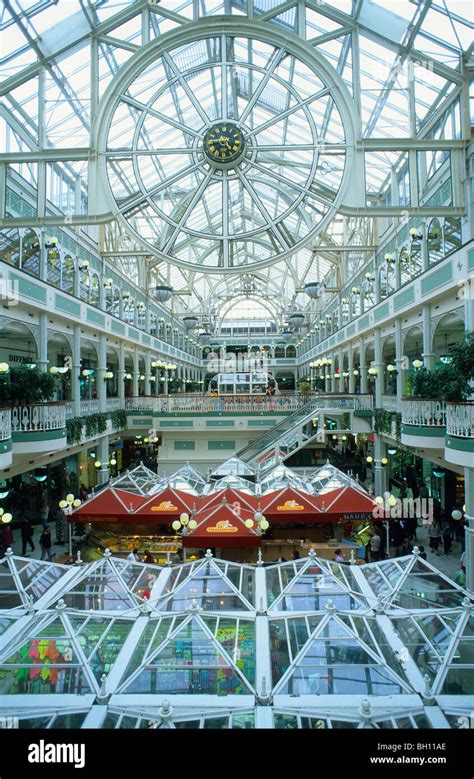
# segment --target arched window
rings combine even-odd
[[[99,276],[94,273],[91,278],[90,291],[90,301],[91,305],[98,307],[100,303],[100,285]]]
[[[70,294],[74,293],[75,265],[73,258],[69,255],[65,255],[62,261],[62,281],[61,288],[66,292]]]
[[[429,265],[432,265],[438,262],[444,256],[442,242],[442,230],[440,221],[436,218],[429,223],[427,238],[427,244]]]
[[[62,266],[62,260],[59,248],[55,246],[47,249],[47,277],[48,283],[56,287],[61,288]]]
[[[446,217],[444,221],[444,254],[445,256],[454,251],[462,246],[462,240],[461,221],[460,217]]]
[[[0,232],[0,260],[18,268],[20,267],[20,255],[21,241],[18,229],[11,229]]]
[[[412,277],[411,272],[410,253],[407,247],[405,246],[400,250],[399,257],[400,275],[401,285],[403,285],[410,281]]]
[[[21,255],[21,266],[23,270],[35,276],[39,276],[40,268],[40,244],[38,236],[32,229],[29,228],[25,230],[22,238]]]
[[[80,270],[80,299],[86,302],[89,302],[90,290],[90,279],[88,269]]]
[[[388,262],[379,270],[379,281],[380,295],[381,299],[385,298],[391,294],[395,289],[396,285],[395,268],[393,262]]]
[[[293,345],[291,345],[287,347],[286,352],[286,357],[288,358],[292,358],[292,359],[296,358],[296,347]]]

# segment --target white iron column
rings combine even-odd
[[[101,485],[107,482],[109,478],[109,435],[105,435],[98,441],[97,456],[101,464],[100,468],[98,468],[97,479],[97,484]]]
[[[423,306],[422,317],[423,341],[423,351],[422,355],[425,369],[432,370],[434,369],[434,354],[432,351],[431,312],[429,304]]]
[[[120,404],[120,409],[123,409],[125,405],[125,358],[124,345],[122,341],[119,346],[118,369],[118,393]]]
[[[47,372],[48,368],[47,346],[48,338],[48,313],[42,311],[39,315],[39,334],[38,355],[37,364],[41,371]]]
[[[474,468],[464,467],[465,485],[465,499],[466,511],[464,518],[467,523],[465,530],[465,546],[466,588],[472,593],[474,593]]]
[[[387,489],[387,472],[386,467],[382,464],[381,460],[386,457],[386,445],[379,434],[375,434],[374,447],[374,490],[376,496],[382,495]]]
[[[397,394],[397,408],[400,413],[401,410],[401,399],[405,392],[405,362],[403,354],[402,320],[398,317],[395,321],[395,341],[397,376],[396,386]]]
[[[106,340],[105,334],[101,333],[99,336],[98,361],[97,380],[96,389],[99,402],[99,410],[101,413],[105,413],[107,400],[106,393],[106,379],[104,378],[107,367]]]
[[[74,325],[72,356],[71,377],[71,382],[73,406],[73,417],[81,417],[80,388],[81,351],[81,327],[79,323]]]
[[[360,390],[361,394],[367,393],[367,367],[365,361],[365,341],[364,336],[361,336],[360,341],[359,349],[360,353],[360,366],[359,370],[360,374]]]
[[[354,395],[355,389],[355,377],[353,373],[354,368],[353,355],[353,350],[351,342],[348,347],[348,363],[349,381],[348,379],[349,393]]]
[[[150,384],[151,366],[151,356],[148,351],[145,356],[145,375],[144,390],[145,396],[150,396],[151,392],[150,393],[151,382]]]
[[[377,372],[375,378],[375,408],[382,408],[382,393],[384,381],[384,369],[385,367],[382,361],[382,349],[380,328],[375,328],[374,333],[374,367]]]

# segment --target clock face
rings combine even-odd
[[[245,144],[244,136],[238,127],[224,121],[216,124],[209,128],[205,134],[203,143],[206,156],[214,162],[223,165],[236,161],[242,154],[244,150]]]

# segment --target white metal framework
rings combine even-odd
[[[474,704],[474,619],[468,594],[417,555],[360,566],[341,565],[314,557],[264,567],[236,564],[213,558],[209,551],[204,559],[166,568],[120,560],[106,552],[105,557],[92,563],[68,567],[16,557],[9,553],[0,565],[0,714],[19,717],[20,727],[171,728],[440,728],[465,727]]]

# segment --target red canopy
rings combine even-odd
[[[72,513],[68,518],[69,522],[101,520],[106,521],[118,520],[131,515],[140,505],[145,499],[143,496],[120,489],[110,487],[101,491],[85,502]]]
[[[375,522],[377,515],[373,515],[374,508],[377,508],[377,504],[371,496],[351,486],[346,486],[318,495],[314,495],[314,502],[326,521],[346,520],[344,521],[370,520]]]
[[[225,502],[218,505],[212,505],[196,513],[193,518],[199,523],[196,529],[183,536],[183,545],[188,548],[207,548],[211,547],[244,548],[251,548],[260,546],[262,538],[253,528],[247,528],[244,523],[248,518],[253,519],[254,510],[248,510],[241,508],[239,512],[231,505]]]
[[[303,522],[307,523],[324,521],[319,508],[315,503],[315,496],[287,487],[277,492],[273,492],[263,496],[260,500],[260,507],[265,516],[275,522],[281,522],[298,523]]]
[[[235,507],[239,506],[243,509],[255,512],[257,508],[258,499],[256,496],[230,488],[224,490],[220,490],[205,496],[198,498],[198,507],[199,511],[208,507],[222,503],[225,501],[229,504]]]
[[[171,488],[167,488],[151,497],[146,497],[143,502],[138,508],[134,515],[137,519],[153,517],[158,525],[180,517],[181,512],[191,514],[198,497],[182,491]]]

